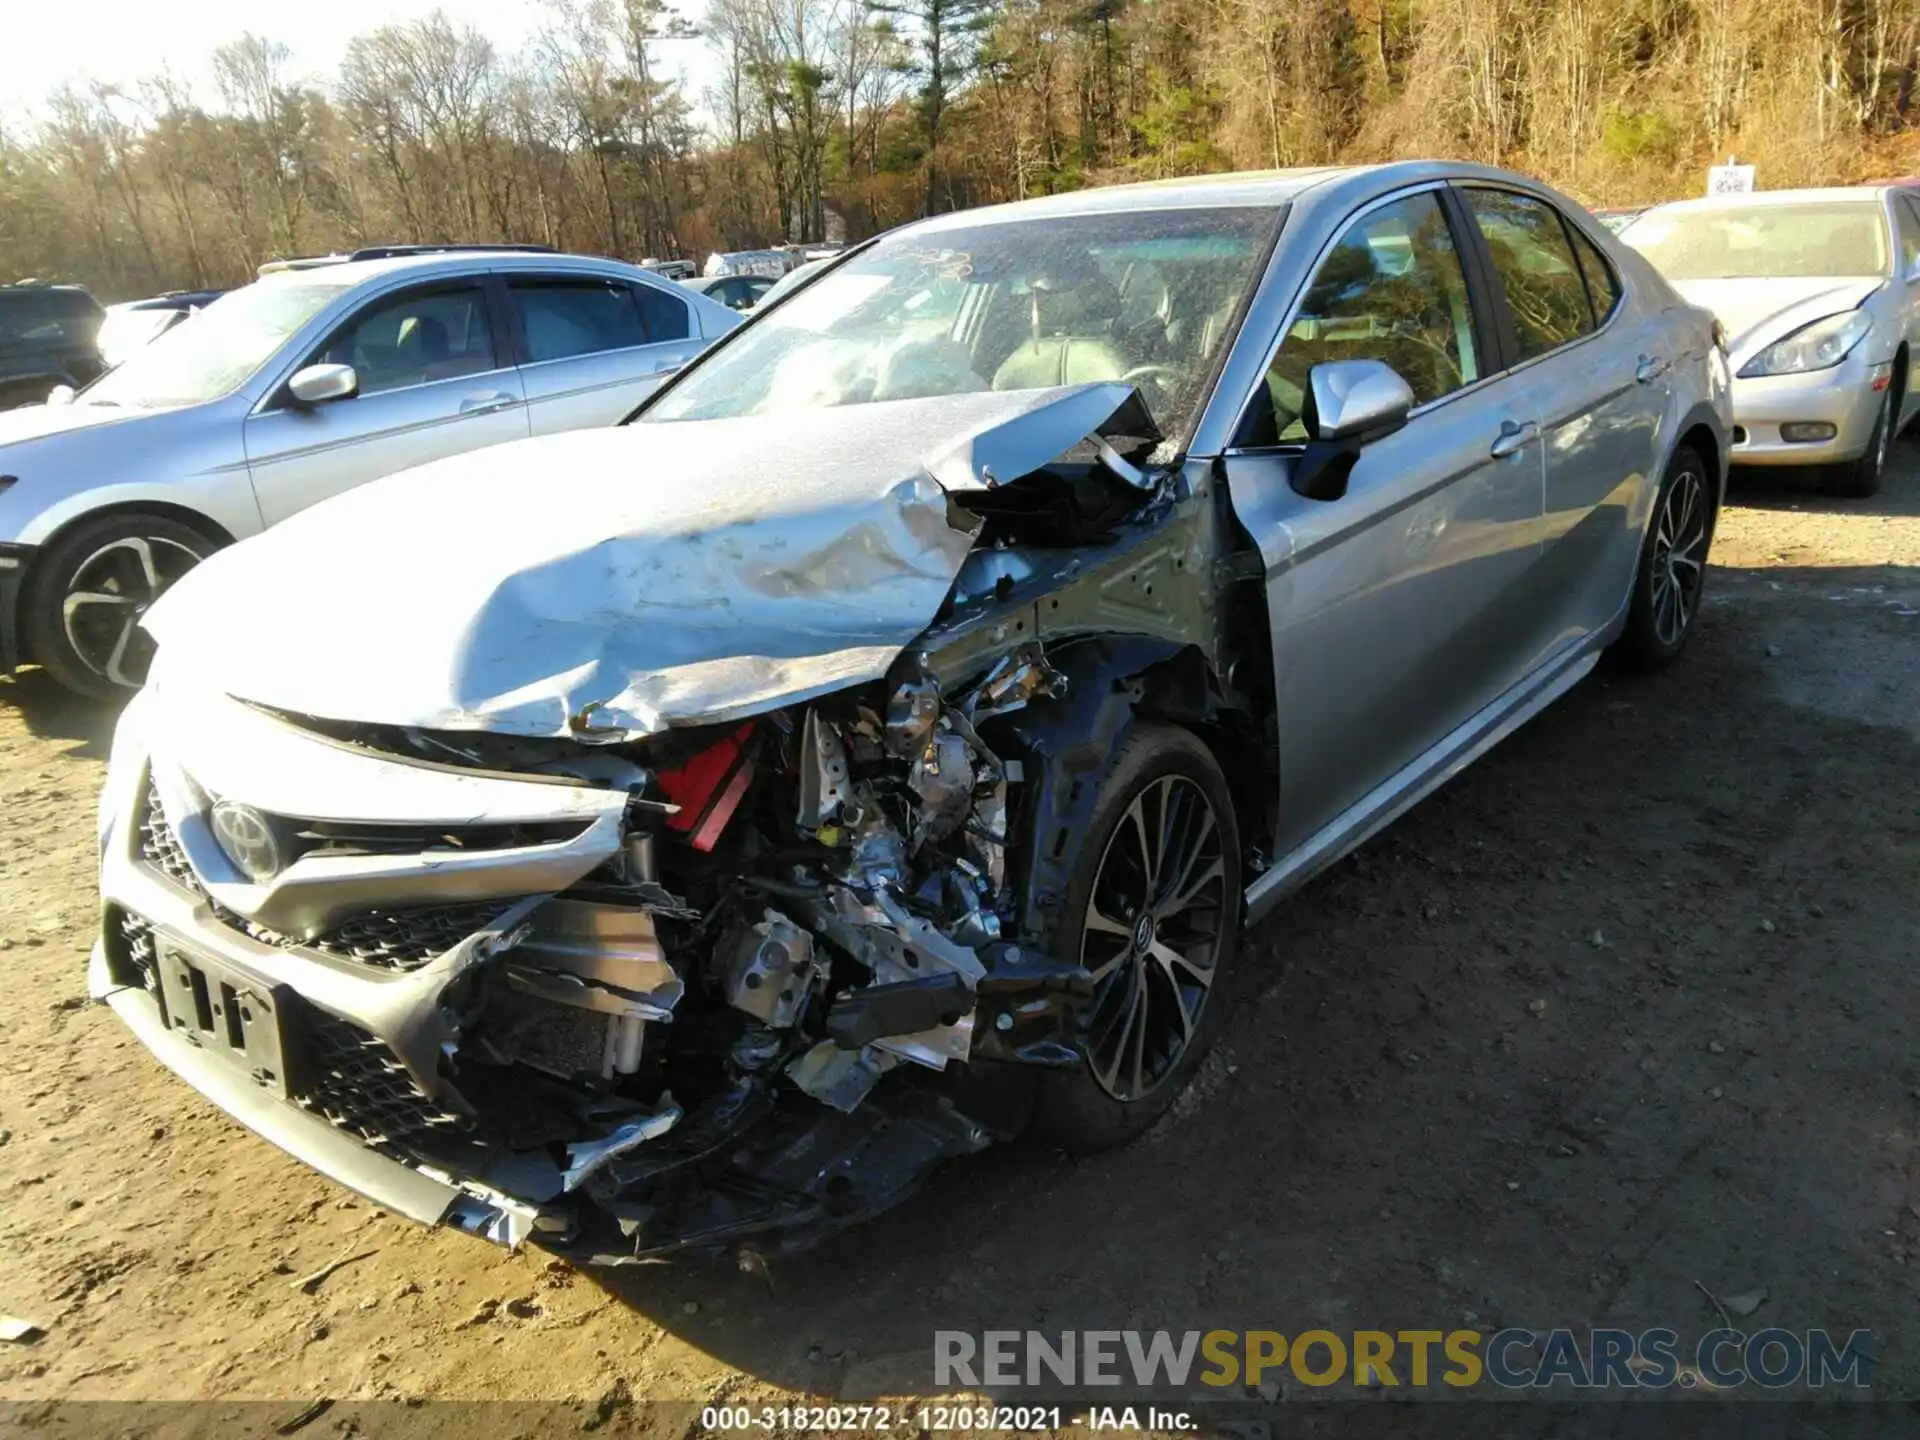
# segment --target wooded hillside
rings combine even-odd
[[[1134,178],[1421,155],[1473,158],[1535,173],[1595,206],[1699,193],[1707,165],[1736,151],[1770,188],[1920,171],[1920,0],[718,0],[684,16],[660,0],[543,0],[540,39],[519,53],[502,53],[450,12],[356,37],[334,76],[298,77],[273,39],[247,36],[216,53],[217,93],[198,95],[165,73],[131,86],[59,88],[34,126],[0,134],[0,276],[84,280],[106,300],[247,279],[262,259],[378,241],[514,239],[639,259],[819,237],[842,224],[852,239],[928,212]],[[710,46],[713,90],[696,96],[663,79],[671,47]]]

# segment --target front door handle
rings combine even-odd
[[[1509,420],[1503,422],[1499,434],[1490,447],[1490,455],[1495,458],[1504,458],[1521,450],[1537,436],[1538,426],[1534,421],[1516,422]]]
[[[1670,367],[1670,361],[1663,358],[1642,355],[1639,360],[1635,373],[1636,382],[1644,385],[1652,382],[1666,373]]]
[[[462,401],[458,411],[463,415],[483,415],[497,412],[511,407],[519,403],[518,398],[505,392],[496,392],[492,394],[470,397]]]

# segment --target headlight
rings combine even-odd
[[[1868,334],[1872,323],[1868,314],[1855,310],[1813,322],[1769,346],[1749,361],[1738,374],[1743,378],[1813,372],[1838,365]]]

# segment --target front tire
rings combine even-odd
[[[1893,430],[1895,391],[1890,387],[1883,394],[1866,450],[1858,459],[1835,468],[1829,475],[1826,488],[1830,494],[1845,498],[1870,498],[1880,491]]]
[[[1642,550],[1626,626],[1612,653],[1626,668],[1648,672],[1664,668],[1679,657],[1697,622],[1715,519],[1711,484],[1705,463],[1697,451],[1685,446],[1677,449],[1655,501],[1652,522]]]
[[[159,515],[134,512],[85,519],[54,541],[38,559],[25,598],[25,631],[32,657],[68,690],[103,701],[127,697],[144,682],[154,645],[139,625],[141,617],[168,587],[217,547],[206,535],[179,521]]]
[[[1242,908],[1241,853],[1231,794],[1213,754],[1192,734],[1175,726],[1144,722],[1131,730],[1109,764],[1050,940],[1056,952],[1077,959],[1097,976],[1097,988],[1084,1013],[1084,1064],[1043,1077],[1033,1123],[1039,1137],[1073,1153],[1090,1154],[1122,1144],[1155,1123],[1192,1078],[1224,1020],[1224,991],[1238,944]]]

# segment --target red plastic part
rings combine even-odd
[[[748,722],[677,768],[657,774],[656,780],[666,799],[681,808],[667,820],[669,830],[691,835],[694,848],[710,852],[747,793],[753,769],[745,754],[755,723]]]

